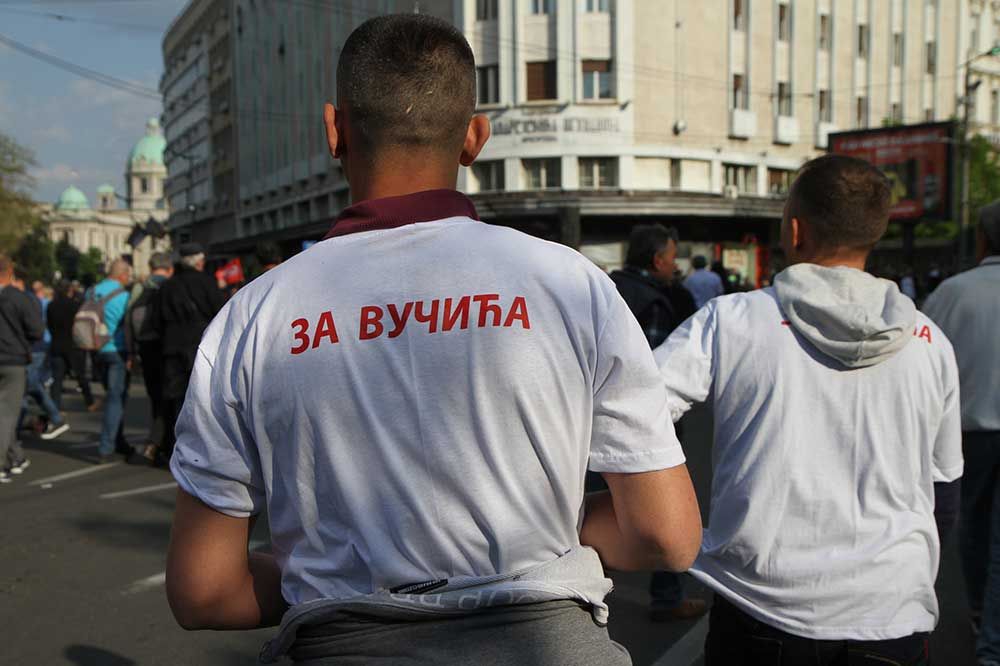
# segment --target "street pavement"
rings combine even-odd
[[[81,398],[70,392],[65,403],[71,431],[51,443],[27,436],[23,440],[32,465],[11,484],[0,486],[0,521],[3,537],[0,547],[0,664],[119,666],[174,664],[233,666],[256,663],[256,654],[274,631],[234,632],[184,632],[173,621],[164,594],[165,555],[176,490],[167,471],[123,464],[95,465],[100,416],[84,412]],[[609,598],[612,636],[629,649],[637,666],[692,663],[677,652],[695,622],[652,623],[648,618],[648,574],[614,574],[615,590]],[[946,548],[941,578],[942,622],[934,638],[934,662],[958,666],[974,665],[957,560],[952,543]],[[710,480],[711,416],[704,410],[693,413],[687,424],[685,443],[689,464],[703,508],[707,511]],[[147,432],[148,406],[141,383],[135,383],[127,412],[126,435],[132,443],[142,443]],[[252,536],[251,547],[267,548],[267,526],[261,520]],[[684,578],[690,594],[710,599],[710,595],[689,577]]]

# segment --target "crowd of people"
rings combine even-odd
[[[929,664],[929,637],[940,617],[934,586],[942,542],[957,523],[979,664],[1000,665],[1000,344],[1000,202],[980,211],[980,266],[941,283],[919,311],[908,288],[865,272],[870,253],[888,227],[892,187],[885,175],[863,160],[830,154],[804,164],[792,185],[780,226],[786,265],[765,289],[743,291],[698,257],[689,276],[676,277],[677,232],[656,224],[633,229],[625,267],[610,276],[570,249],[479,221],[473,202],[455,190],[458,166],[471,166],[490,136],[488,119],[475,113],[475,63],[469,44],[452,25],[422,14],[371,18],[354,31],[339,54],[337,104],[323,108],[330,154],[340,162],[356,203],[340,213],[323,242],[249,284],[225,303],[198,247],[182,246],[180,264],[154,256],[151,278],[129,291],[131,267],[116,261],[90,297],[102,303],[110,337],[97,355],[107,379],[100,453],[166,460],[179,486],[166,572],[167,598],[180,625],[189,629],[281,628],[260,656],[311,665],[387,663],[630,664],[630,656],[607,634],[609,570],[650,571],[654,616],[677,619],[707,612],[705,601],[686,598],[678,576],[687,571],[714,592],[705,651],[707,665]],[[10,437],[22,395],[38,393],[34,345],[44,337],[40,305],[18,286],[10,261],[0,256],[0,457],[23,470],[25,454]],[[684,460],[682,417],[696,403],[712,403],[714,421],[711,517],[705,529]],[[135,453],[119,439],[129,371],[138,355],[154,404],[152,445]],[[272,551],[247,552],[254,519],[267,512]],[[55,438],[67,424],[53,415],[42,436]],[[73,369],[72,350],[60,362]]]

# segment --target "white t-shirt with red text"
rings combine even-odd
[[[243,517],[267,511],[285,599],[293,605],[319,599],[347,599],[424,581],[510,573],[551,561],[578,547],[585,471],[644,472],[681,465],[685,460],[673,429],[663,384],[642,332],[609,278],[574,250],[463,216],[409,224],[395,222],[374,203],[372,217],[355,224],[355,233],[331,237],[267,273],[236,294],[204,334],[179,426],[171,469],[183,489],[224,514]],[[428,203],[417,195],[412,208]]]

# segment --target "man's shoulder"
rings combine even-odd
[[[704,307],[712,307],[722,319],[731,321],[737,317],[754,318],[758,316],[777,317],[780,324],[781,311],[773,286],[760,289],[746,292],[739,292],[718,296],[709,301]]]

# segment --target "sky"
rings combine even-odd
[[[0,43],[0,130],[34,152],[38,166],[34,169],[36,201],[54,202],[65,187],[75,183],[95,205],[97,186],[108,182],[120,193],[124,194],[124,167],[133,145],[144,135],[147,119],[160,116],[161,102],[111,88],[30,57]],[[161,45],[164,32],[187,0],[0,0],[0,35],[75,64],[156,90],[163,69]],[[42,14],[58,14],[78,20],[60,20]]]

